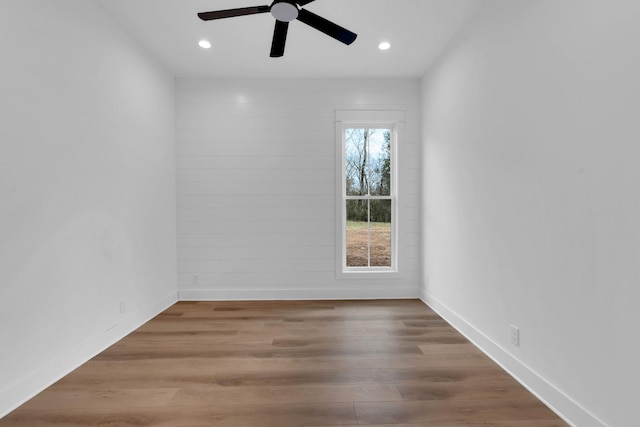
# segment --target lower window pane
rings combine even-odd
[[[370,237],[370,265],[377,267],[391,267],[391,249],[392,245],[391,222],[391,200],[370,200],[370,207],[371,230]]]
[[[392,235],[391,200],[346,200],[346,215],[347,219],[346,230],[346,267],[392,267]]]
[[[368,215],[368,200],[346,200],[347,219],[346,230],[346,267],[354,267],[369,266],[369,250]]]

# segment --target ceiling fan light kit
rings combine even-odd
[[[284,22],[289,22],[298,18],[299,12],[298,8],[295,4],[284,1],[280,1],[271,5],[270,12],[275,19]]]
[[[289,23],[292,21],[297,20],[347,45],[353,44],[358,35],[328,20],[302,8],[306,4],[310,3],[315,0],[301,0],[297,1],[283,0],[276,0],[269,6],[258,6],[198,13],[198,17],[205,21],[214,20],[247,15],[260,14],[269,12],[276,19],[270,55],[272,57],[282,57],[284,52]]]

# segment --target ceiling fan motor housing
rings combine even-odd
[[[275,19],[282,22],[289,22],[297,19],[299,14],[299,10],[295,2],[291,1],[283,0],[275,1],[270,7],[270,12]]]

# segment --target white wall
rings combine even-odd
[[[0,2],[0,224],[0,416],[134,328],[176,300],[174,101],[174,80],[127,37],[92,0],[17,0]],[[120,299],[126,299],[126,312],[120,313]]]
[[[423,104],[424,148],[425,299],[578,427],[605,425],[623,427],[638,426],[637,408],[640,350],[638,337],[640,292],[640,102],[640,3],[630,0],[488,0],[466,30],[424,80]],[[517,325],[522,333],[520,348],[509,344],[509,324]]]
[[[419,293],[420,264],[419,217],[420,154],[419,134],[420,82],[416,80],[301,80],[179,79],[177,83],[178,241],[179,293],[183,299],[247,299],[416,297]],[[399,246],[403,276],[399,278],[336,280],[336,146],[334,124],[336,109],[405,110],[406,125],[399,146],[400,213],[402,230]]]

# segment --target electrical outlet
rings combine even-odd
[[[520,345],[520,335],[519,328],[511,324],[510,328],[510,332],[511,342],[514,346],[519,347]]]
[[[194,284],[198,284],[199,282],[199,275],[194,273],[192,276],[192,283]]]
[[[127,310],[127,302],[124,298],[120,300],[120,313],[125,313]]]

